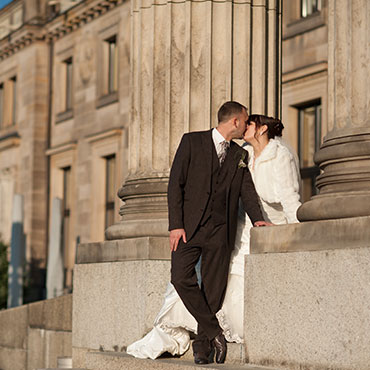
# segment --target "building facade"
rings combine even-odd
[[[132,68],[146,71],[145,58],[139,67],[132,60],[141,51],[130,49],[137,42],[131,28],[130,14],[136,13],[130,2],[119,0],[49,1],[15,0],[0,11],[0,146],[0,232],[5,242],[10,243],[12,204],[13,194],[22,194],[24,201],[24,228],[26,236],[26,257],[30,287],[24,301],[45,298],[45,271],[47,264],[48,244],[53,212],[51,205],[54,198],[62,198],[63,210],[62,242],[65,292],[71,292],[76,244],[103,241],[105,229],[119,221],[122,201],[115,195],[136,164],[140,169],[147,157],[161,158],[158,142],[152,147],[148,140],[147,154],[130,158],[129,141],[130,117],[137,116],[130,99],[142,99],[143,104],[150,98],[131,94],[129,89],[150,80],[148,76],[132,73]],[[284,137],[299,154],[302,171],[302,198],[307,201],[315,191],[314,180],[318,170],[313,161],[313,154],[318,149],[327,129],[327,2],[323,0],[286,0],[282,7],[282,120],[285,126]],[[148,121],[142,120],[137,140],[146,142],[152,129],[149,117],[166,108],[160,106],[160,96],[150,96],[157,103],[153,114],[150,103],[141,106],[142,112],[147,114]],[[238,95],[247,97],[242,103],[252,107],[253,113],[269,113],[267,106],[255,104],[254,97],[239,91]],[[213,115],[218,105],[212,101],[213,107],[209,108]],[[154,132],[160,140],[161,130],[157,128]],[[203,115],[191,111],[195,118]],[[185,131],[194,126],[184,124]],[[250,78],[258,83],[256,74]],[[171,149],[178,145],[171,142]],[[200,122],[197,129],[204,128]]]
[[[65,292],[71,291],[76,244],[80,241],[96,241],[104,239],[104,229],[118,220],[119,199],[115,194],[122,183],[127,165],[127,133],[129,121],[129,48],[130,42],[129,3],[88,1],[81,3],[43,3],[43,9],[36,9],[32,1],[14,1],[1,11],[2,22],[8,31],[3,37],[1,46],[0,79],[1,118],[0,143],[1,234],[6,244],[10,242],[12,203],[13,193],[23,194],[24,203],[24,228],[26,236],[26,257],[30,289],[25,296],[25,301],[44,298],[45,292],[45,270],[47,261],[49,232],[52,214],[52,199],[56,197],[62,199],[63,209],[63,226],[62,239]],[[25,9],[32,9],[35,14],[28,14]]]

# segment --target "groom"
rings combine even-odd
[[[240,138],[245,133],[248,116],[246,107],[234,101],[223,103],[218,112],[218,127],[207,131],[186,133],[183,137],[176,153],[171,170],[168,188],[168,202],[171,255],[171,281],[186,307],[198,322],[198,333],[193,343],[194,361],[198,364],[207,364],[213,348],[216,352],[216,363],[223,363],[226,356],[226,342],[215,314],[221,308],[226,288],[230,258],[235,239],[239,198],[241,197],[244,207],[254,226],[266,226],[259,206],[258,199],[247,165],[247,152],[230,140]],[[195,266],[201,255],[201,265],[202,287],[198,287]]]

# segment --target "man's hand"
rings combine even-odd
[[[178,246],[179,241],[181,237],[183,238],[183,242],[186,243],[186,233],[184,229],[174,229],[170,231],[170,245],[171,251],[176,251]]]
[[[275,224],[269,223],[271,222],[261,221],[257,221],[254,223],[254,227],[270,226],[272,226]]]

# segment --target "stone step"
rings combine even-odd
[[[245,363],[247,359],[246,360],[245,348],[243,344],[231,343],[227,343],[227,352],[226,363],[237,363],[235,364]],[[185,354],[180,357],[180,359],[191,361],[193,361],[193,356],[192,349],[191,351],[192,346],[190,346],[190,350],[188,350]]]
[[[38,370],[68,370],[66,369],[73,370],[84,370],[82,369],[77,369],[72,367],[72,358],[70,357],[58,357],[57,360],[57,368],[37,369]]]
[[[277,368],[265,367],[246,364],[240,364],[230,363],[220,364],[196,365],[193,360],[174,358],[162,358],[154,360],[144,359],[138,359],[128,355],[126,353],[112,352],[88,352],[86,355],[86,365],[88,369],[93,370],[148,370],[194,370],[198,369],[217,370],[223,369],[224,370],[278,370]]]

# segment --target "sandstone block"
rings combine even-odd
[[[140,338],[151,329],[155,317],[161,307],[165,290],[170,277],[170,261],[144,260],[140,261],[113,262],[89,264],[79,264],[75,266],[74,276],[73,311],[73,347],[90,349],[117,350],[121,351],[123,347]]]
[[[9,348],[26,349],[27,343],[28,310],[28,306],[21,306],[19,307],[13,308],[6,310],[0,312],[0,346],[9,347]]]
[[[272,364],[290,369],[343,369],[364,370],[369,368],[370,356],[368,349],[370,345],[370,312],[369,308],[370,296],[370,248],[355,248],[308,252],[253,254],[246,257],[245,274],[245,337],[247,352],[250,362],[260,364]]]

